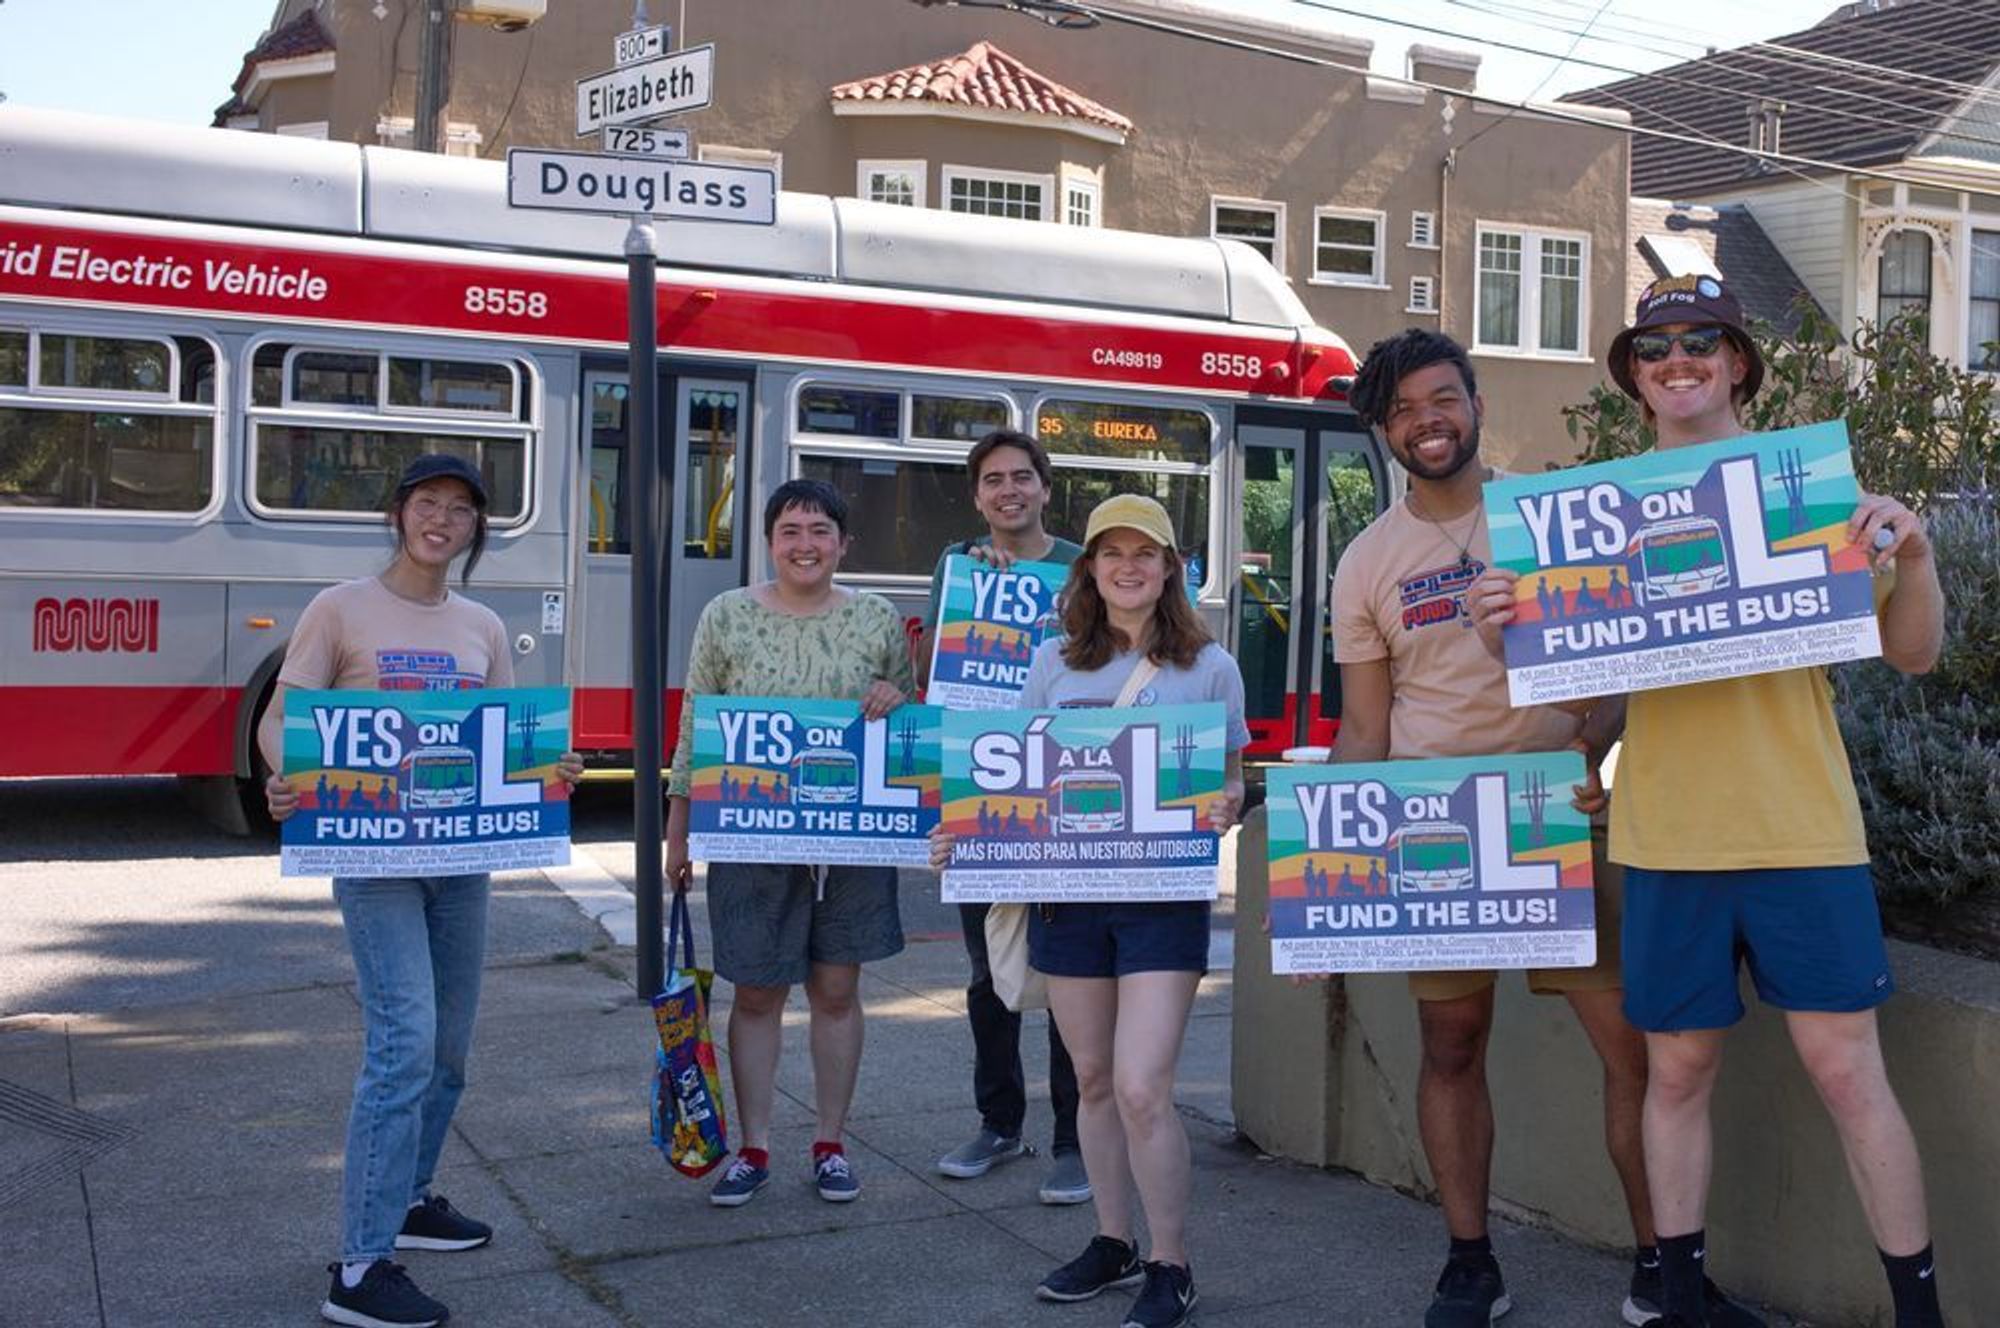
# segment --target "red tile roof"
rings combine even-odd
[[[945,105],[1078,119],[1125,133],[1134,129],[1132,120],[1033,70],[991,43],[983,40],[959,55],[837,85],[830,90],[834,102],[930,102]]]
[[[228,118],[254,109],[241,99],[241,94],[250,82],[256,65],[269,61],[293,59],[337,50],[335,40],[322,23],[314,10],[308,9],[289,22],[265,34],[243,58],[230,100],[216,109],[212,121],[215,127],[223,127]]]

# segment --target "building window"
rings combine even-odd
[[[1070,226],[1101,226],[1101,188],[1096,182],[1070,176],[1064,183],[1064,222]]]
[[[1211,199],[1211,234],[1213,238],[1238,240],[1249,245],[1264,255],[1281,274],[1285,271],[1284,204],[1254,200],[1218,198]]]
[[[1885,239],[1878,265],[1878,326],[1884,326],[1901,314],[1929,315],[1931,295],[1932,240],[1928,233],[1913,228],[1892,231]]]
[[[921,160],[864,160],[857,163],[857,196],[866,200],[903,206],[926,207],[926,163]]]
[[[1381,212],[1358,211],[1321,207],[1314,211],[1314,259],[1312,280],[1317,283],[1378,286],[1382,284],[1382,247],[1380,243],[1384,218]]]
[[[1475,295],[1476,350],[1504,353],[1582,355],[1587,314],[1588,237],[1521,230],[1480,227],[1477,237],[1478,273]]]
[[[975,170],[947,165],[944,169],[943,180],[946,210],[960,213],[1040,221],[1049,219],[1048,202],[1054,186],[1050,176],[991,170]]]
[[[1416,314],[1434,314],[1438,313],[1436,276],[1424,275],[1410,277],[1408,304],[1405,312]]]
[[[327,120],[281,124],[276,126],[274,131],[276,135],[321,140],[329,139],[330,124]]]
[[[1969,324],[1967,363],[1970,367],[1988,372],[2000,372],[2000,230],[1974,230],[1972,234]]]
[[[701,144],[697,151],[697,160],[709,163],[767,169],[773,173],[774,188],[783,189],[783,153],[773,150],[714,144]]]
[[[455,121],[446,124],[445,155],[467,158],[479,158],[484,136],[475,124]],[[408,148],[412,146],[414,135],[414,119],[407,116],[392,116],[378,119],[376,130],[378,141],[385,146]],[[323,132],[318,137],[327,137]],[[281,128],[278,132],[287,132]]]
[[[1410,234],[1408,242],[1409,247],[1424,249],[1437,249],[1437,237],[1436,214],[1426,211],[1413,211],[1410,220]]]

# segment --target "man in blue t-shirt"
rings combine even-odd
[[[1046,452],[1032,436],[1004,428],[988,433],[970,450],[968,465],[974,505],[987,524],[987,534],[948,545],[937,562],[918,655],[919,675],[926,683],[940,607],[946,559],[954,554],[968,554],[1003,568],[1015,562],[1073,563],[1083,550],[1076,543],[1049,535],[1042,522],[1052,492],[1052,470]],[[1007,1008],[993,990],[984,929],[989,904],[960,904],[961,923],[972,971],[966,995],[975,1051],[974,1092],[982,1127],[972,1139],[939,1159],[937,1170],[950,1177],[975,1178],[1027,1151],[1022,1135],[1026,1106],[1025,1079],[1019,1050],[1021,1015]],[[1074,1069],[1052,1019],[1048,1020],[1049,1072],[1054,1117],[1051,1170],[1038,1192],[1044,1204],[1081,1204],[1093,1197],[1079,1151],[1076,1128],[1078,1092]]]

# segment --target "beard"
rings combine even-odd
[[[1480,428],[1476,420],[1471,428],[1457,440],[1452,452],[1443,462],[1432,465],[1419,460],[1413,447],[1394,450],[1396,460],[1412,476],[1436,482],[1450,479],[1471,464],[1478,455],[1480,440]]]

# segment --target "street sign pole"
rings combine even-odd
[[[667,588],[661,576],[662,515],[671,512],[672,475],[661,463],[657,421],[656,267],[657,241],[653,226],[644,217],[634,217],[624,243],[628,266],[629,381],[627,422],[631,467],[631,576],[635,848],[636,980],[638,998],[647,1000],[664,989],[663,922],[663,846],[661,766],[664,730],[663,721],[662,623],[667,621]]]

